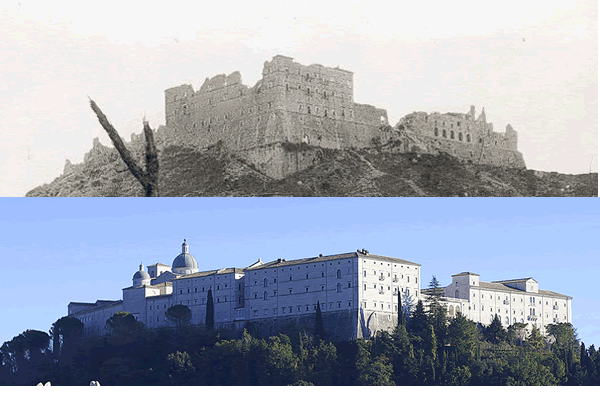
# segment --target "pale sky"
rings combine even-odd
[[[519,146],[529,169],[570,173],[597,171],[598,140],[597,1],[564,0],[483,2],[474,0],[402,2],[376,1],[276,1],[195,3],[180,1],[105,1],[98,3],[23,0],[1,2],[0,14],[0,196],[21,196],[34,187],[61,175],[66,159],[79,163],[97,136],[105,145],[110,142],[89,108],[87,95],[99,103],[124,138],[140,131],[144,115],[154,128],[164,123],[164,89],[191,82],[197,90],[206,77],[240,70],[244,84],[252,87],[261,76],[263,62],[278,54],[289,55],[304,64],[318,63],[330,67],[339,66],[355,73],[355,101],[385,108],[393,125],[401,116],[414,111],[467,112],[472,103],[479,113],[483,106],[496,131],[503,131],[508,122],[519,132]]]

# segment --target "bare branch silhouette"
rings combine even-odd
[[[144,129],[144,134],[146,141],[146,170],[139,166],[133,158],[130,151],[127,148],[118,133],[101,110],[94,101],[90,97],[90,104],[101,125],[108,134],[113,144],[119,153],[122,159],[134,176],[144,188],[146,197],[155,197],[159,196],[158,183],[158,178],[159,164],[157,150],[154,140],[153,132],[147,121],[143,121]]]

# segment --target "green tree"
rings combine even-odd
[[[62,317],[52,324],[50,331],[50,336],[52,340],[54,357],[57,358],[65,353],[70,353],[69,349],[73,348],[82,335],[84,326],[78,318],[68,317]]]
[[[190,308],[184,305],[175,305],[166,310],[165,318],[169,324],[174,326],[179,329],[190,324],[191,323],[192,315]]]
[[[315,337],[321,340],[325,340],[325,332],[323,319],[319,301],[317,301],[316,313],[315,320],[314,329],[314,333]]]
[[[486,340],[494,344],[498,344],[502,342],[507,340],[508,334],[506,330],[503,326],[499,316],[495,314],[494,318],[489,326],[485,327],[483,333]]]
[[[141,322],[137,321],[133,315],[128,312],[119,311],[107,320],[106,327],[109,333],[109,344],[116,346],[121,346],[139,343],[140,335],[145,327]],[[133,351],[133,347],[129,347],[127,351]]]
[[[474,361],[477,345],[477,329],[476,324],[464,317],[461,312],[457,312],[456,316],[451,320],[448,329],[448,333],[447,340],[450,347],[450,352],[456,365],[469,365]]]
[[[552,373],[551,368],[543,362],[545,354],[527,351],[521,351],[508,357],[507,372],[507,384],[512,386],[516,385],[535,386],[545,386],[558,384],[557,380]]]
[[[427,293],[427,300],[430,306],[430,310],[440,306],[444,295],[444,291],[440,284],[435,275],[433,275],[431,280],[429,283]]]
[[[169,385],[195,385],[195,369],[190,356],[187,352],[180,352],[179,351],[167,355],[165,362],[165,367]]]
[[[526,324],[517,322],[510,325],[507,331],[507,340],[511,343],[518,345],[520,345],[525,342],[527,337]]]
[[[426,339],[424,343],[424,351],[423,368],[426,372],[427,383],[432,384],[436,381],[436,367],[438,359],[438,350],[437,339],[432,325],[430,323],[427,328],[427,334]]]
[[[206,328],[209,330],[214,330],[214,306],[212,293],[212,289],[210,288],[209,288],[207,296],[206,315]]]
[[[297,380],[295,378],[299,365],[299,358],[294,352],[289,337],[280,333],[278,336],[269,338],[268,345],[266,351],[266,359],[268,374],[268,379],[267,384],[272,385],[285,385],[290,384]]]
[[[533,325],[532,330],[532,331],[527,339],[527,342],[528,346],[534,349],[543,349],[545,346],[544,340],[540,333],[540,332],[536,325]]]
[[[413,345],[410,341],[408,333],[404,325],[398,325],[395,329],[392,335],[396,351],[391,360],[393,365],[395,381],[396,385],[409,385],[414,382],[414,378],[417,374],[416,370],[418,366],[416,362]]]
[[[402,303],[402,294],[401,290],[398,290],[397,294],[398,306],[398,325],[400,325],[405,326],[406,324],[405,315]]]
[[[379,355],[369,363],[359,376],[359,381],[362,385],[377,386],[394,386],[395,384],[393,378],[393,368],[388,358],[382,355]]]
[[[416,304],[415,310],[410,319],[409,328],[409,332],[416,336],[423,338],[427,335],[427,327],[429,323],[428,317],[425,311],[423,303],[420,299]]]
[[[579,346],[579,342],[576,331],[570,323],[560,323],[556,324],[551,324],[547,326],[547,335],[553,338],[554,340],[550,347],[552,352],[564,363],[566,369],[567,379],[569,383],[575,384],[579,384],[583,378],[582,373],[577,356],[580,352]]]
[[[14,385],[31,385],[48,378],[51,368],[51,359],[49,347],[50,339],[49,335],[45,332],[34,330],[28,330],[16,336],[9,342],[5,342],[0,349],[4,366],[4,372],[8,374],[7,380]]]

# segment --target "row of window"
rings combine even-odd
[[[317,78],[321,85],[322,84],[332,83],[336,84],[350,88],[352,87],[352,80],[345,77],[341,77],[337,78],[334,76],[320,76],[317,72],[313,72],[311,77],[311,72],[304,72],[299,70],[297,71],[292,71],[291,74],[296,75],[300,75],[306,81],[312,81]],[[286,75],[286,79],[289,79],[290,72],[288,68],[285,69]],[[270,74],[272,70],[268,68],[266,73]],[[281,70],[275,70],[278,71],[283,71]]]
[[[342,285],[343,284],[339,283],[336,286],[336,292],[341,293],[342,291]],[[269,299],[269,295],[268,291],[264,291],[263,294],[263,300],[267,300]],[[306,285],[304,293],[308,293],[310,291],[310,287]],[[254,292],[254,298],[258,300],[258,293]],[[321,285],[321,291],[325,291],[325,285]],[[293,294],[293,289],[289,288],[289,295]],[[348,288],[351,288],[351,282],[347,282]],[[277,296],[277,291],[273,291],[273,296]]]
[[[198,293],[198,287],[194,287],[193,293]],[[201,292],[205,292],[207,290],[206,289],[203,285],[201,288]],[[224,284],[223,290],[229,289],[228,288],[228,284]],[[217,285],[215,290],[221,290],[221,285]],[[187,294],[192,293],[191,288],[187,288]],[[184,294],[184,289],[179,289],[179,294]],[[212,285],[208,285],[208,290],[212,290]],[[238,284],[238,290],[241,290],[241,284]]]
[[[448,135],[446,129],[442,129],[442,137],[447,139]],[[463,141],[463,133],[459,131],[458,135],[458,139],[459,141]],[[439,136],[439,132],[437,127],[435,127],[434,130],[434,136],[438,137]],[[452,129],[450,132],[450,139],[455,139],[455,133]],[[471,142],[471,136],[468,132],[468,134],[466,134],[466,140],[467,142]]]
[[[311,105],[305,104],[300,103],[298,106],[298,110],[300,113],[304,113],[306,108],[306,114],[310,114],[320,116],[336,118],[336,109],[328,109],[327,107],[323,107],[321,115],[321,110],[319,106],[314,106],[311,109]],[[341,117],[345,117],[347,112],[351,118],[354,118],[354,109],[349,109],[341,108]]]
[[[401,288],[401,292],[410,295],[410,289],[406,288]],[[379,293],[382,294],[385,292],[384,287],[383,285],[380,285]],[[394,287],[393,290],[393,291],[395,295],[398,291],[398,287]],[[366,291],[367,289],[367,284],[363,284],[363,290]],[[390,285],[387,285],[387,291],[390,291],[391,289]],[[373,284],[373,289],[377,289],[377,284]]]
[[[342,277],[342,273],[341,269],[337,269],[336,274],[336,279],[341,279]],[[269,279],[264,277],[263,282],[263,286],[268,288],[269,284]],[[309,273],[305,274],[305,279],[311,279]],[[277,278],[273,277],[273,284],[277,284]],[[258,281],[254,279],[254,285],[256,286],[258,285]],[[321,276],[319,277],[325,277],[325,272],[321,272]],[[289,281],[293,281],[293,276],[289,276]],[[349,269],[347,274],[351,274],[351,270]]]
[[[381,281],[385,280],[385,276],[383,272],[381,272],[379,276],[379,280]],[[397,282],[399,281],[398,274],[394,274],[393,282]],[[363,276],[367,278],[367,270],[363,270]],[[407,283],[410,283],[410,275],[407,275],[406,278],[407,279]],[[377,271],[373,269],[373,275],[377,277]],[[417,285],[418,283],[418,277],[414,277],[414,280]],[[400,274],[400,279],[404,279],[404,274]],[[387,277],[391,277],[391,273],[387,273]]]
[[[300,313],[311,312],[311,308],[310,305],[305,305],[303,306],[299,305],[294,306],[281,306],[281,315],[290,314],[295,312]],[[329,309],[333,310],[337,308],[342,308],[342,303],[343,302],[339,301],[335,303],[338,307],[334,306],[334,302],[329,302]],[[320,303],[320,307],[322,311],[328,310],[327,309],[326,303]],[[278,315],[278,309],[273,307],[271,315]],[[269,309],[263,309],[263,315],[268,317],[269,313]],[[257,317],[260,310],[253,310],[254,316]],[[347,307],[352,307],[352,301],[347,301]],[[312,311],[316,311],[316,304],[312,304]]]
[[[386,309],[391,311],[392,310],[391,305],[390,303],[385,303],[385,304],[382,302],[379,303],[379,308],[377,302],[373,302],[373,309],[379,309],[384,310]],[[367,304],[369,303],[366,301],[364,301],[363,304],[363,308],[366,309],[368,308]],[[394,312],[397,312],[398,310],[398,306],[396,303],[394,306]],[[387,307],[384,306],[387,305]]]
[[[306,95],[311,96],[316,95],[320,95],[324,98],[322,99],[335,98],[335,91],[330,91],[324,90],[320,93],[318,88],[311,89],[311,87],[305,87],[305,91]],[[295,90],[299,90],[304,91],[301,84],[293,85],[286,82],[286,91]],[[352,101],[352,96],[341,93],[338,97],[343,101]]]
[[[531,305],[535,305],[536,299],[535,301],[535,297],[530,297],[529,300],[529,304]],[[509,302],[509,297],[505,295],[505,299],[503,300],[503,304],[508,304]],[[558,310],[558,303],[556,300],[553,308]],[[455,292],[455,297],[459,298],[459,292],[457,289]],[[501,300],[501,295],[497,295],[497,300]],[[549,300],[545,300],[545,305],[549,305]],[[490,300],[494,299],[493,298],[493,295],[489,294]],[[542,300],[538,300],[538,304],[540,305],[542,304]],[[513,302],[516,302],[516,297],[513,297]],[[523,303],[525,299],[521,298],[521,303]],[[484,298],[486,294],[482,294],[481,297]],[[475,293],[473,293],[473,297],[477,297]],[[566,307],[566,302],[564,302],[564,306]],[[457,281],[457,285],[458,287],[458,283]]]

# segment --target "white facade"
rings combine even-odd
[[[243,328],[246,321],[276,318],[283,316],[301,316],[314,315],[318,301],[323,313],[338,311],[348,311],[364,318],[371,332],[381,328],[393,325],[397,316],[397,294],[399,290],[412,296],[415,302],[419,299],[420,265],[406,260],[369,254],[365,249],[356,252],[288,261],[281,259],[266,263],[259,260],[246,268],[225,268],[218,270],[183,274],[173,272],[168,266],[159,263],[149,266],[146,274],[143,264],[133,277],[133,285],[123,289],[123,300],[99,303],[69,303],[69,315],[80,319],[84,323],[86,334],[103,334],[105,321],[118,311],[128,311],[151,329],[166,325],[165,313],[169,307],[179,304],[188,306],[192,312],[192,324],[205,323],[208,291],[212,290],[215,313],[215,324]],[[175,260],[181,260],[183,254],[189,261],[188,245],[184,242],[182,253]]]
[[[572,323],[571,305],[572,297],[545,290],[540,290],[538,283],[532,278],[528,278],[490,282],[481,282],[478,274],[468,272],[452,275],[452,283],[444,289],[445,301],[448,308],[448,313],[451,317],[458,311],[471,320],[488,326],[496,314],[500,317],[502,324],[506,327],[518,322],[527,324],[529,329],[534,325],[544,334],[546,325],[556,323]]]
[[[106,320],[119,311],[128,311],[149,328],[166,327],[165,314],[169,307],[180,304],[190,307],[193,324],[205,323],[208,291],[212,291],[216,325],[241,330],[247,322],[311,316],[315,314],[318,301],[323,314],[341,312],[351,315],[357,337],[368,337],[378,330],[394,328],[398,313],[398,291],[411,297],[415,304],[421,298],[420,281],[421,265],[401,259],[371,254],[365,249],[349,253],[292,260],[279,259],[266,263],[260,260],[245,268],[228,268],[199,272],[196,260],[189,254],[187,242],[183,243],[181,254],[174,259],[178,273],[172,271],[169,266],[159,263],[149,266],[146,273],[142,264],[133,277],[133,285],[123,289],[123,299],[116,301],[98,301],[94,303],[69,303],[68,315],[82,320],[87,334],[104,334]],[[493,282],[480,282],[478,274],[466,272],[452,276],[452,283],[444,289],[445,302],[450,317],[458,311],[471,320],[488,325],[497,313],[506,327],[516,322],[526,323],[531,327],[534,323],[543,333],[546,324],[571,321],[571,297],[540,289],[537,282],[531,278]]]

